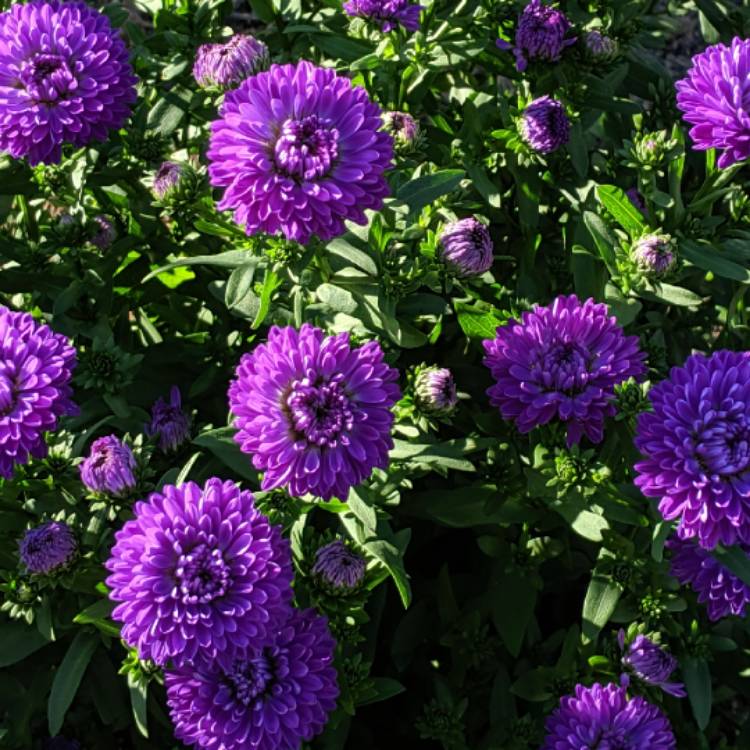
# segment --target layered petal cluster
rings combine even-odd
[[[497,40],[497,46],[503,49],[512,49],[516,58],[517,71],[525,71],[529,61],[537,60],[557,63],[565,49],[576,42],[576,37],[568,36],[571,25],[564,13],[560,10],[544,3],[540,0],[530,0],[520,15],[513,46],[501,39]]]
[[[109,130],[121,128],[136,100],[135,79],[126,47],[106,16],[83,2],[63,2],[59,0],[34,0],[28,3],[16,3],[0,16],[0,148],[15,158],[27,157],[31,164],[60,162],[62,144],[84,146],[95,140],[106,140]]]
[[[732,545],[739,541],[750,544],[750,354],[723,350],[710,355],[696,354],[689,357],[683,366],[672,368],[669,378],[657,384],[648,394],[654,410],[638,416],[635,444],[645,458],[635,465],[637,485],[646,497],[659,498],[659,509],[666,520],[678,520],[678,535],[683,539],[696,538],[703,547],[711,550],[718,544]]]
[[[320,68],[305,60],[293,65],[276,65],[247,79],[235,90],[228,93],[220,109],[220,119],[212,123],[208,154],[210,179],[213,186],[226,188],[218,209],[233,210],[235,222],[246,227],[247,234],[280,232],[289,240],[305,243],[314,235],[325,241],[345,233],[345,220],[366,224],[365,209],[379,210],[390,191],[383,173],[391,166],[393,154],[392,137],[382,129],[382,110],[369,99],[366,91],[331,69]]]
[[[233,88],[252,75],[268,67],[270,59],[268,47],[262,42],[247,34],[236,34],[225,43],[205,44],[198,48],[193,68],[193,76],[200,87],[226,89]]]
[[[531,149],[542,154],[551,154],[569,141],[570,125],[563,103],[546,95],[534,100],[526,106],[518,123],[518,129],[522,138]]]
[[[336,592],[348,592],[358,588],[364,579],[366,570],[366,562],[364,558],[352,550],[341,540],[336,540],[319,548],[316,552],[312,572],[326,587]]]
[[[59,417],[75,413],[76,409],[71,400],[72,391],[70,383],[76,360],[75,350],[64,336],[53,332],[47,325],[40,325],[27,313],[14,312],[0,306],[0,476],[10,480],[15,466],[27,463],[30,457],[42,458],[48,455],[43,433],[56,429]]]
[[[469,217],[447,224],[441,233],[439,239],[440,248],[439,253],[442,259],[457,275],[467,277],[480,275],[491,269],[494,258],[494,248],[488,229],[483,223],[472,217]]]
[[[750,588],[710,553],[693,542],[675,538],[667,541],[666,546],[672,551],[671,566],[671,573],[682,585],[690,585],[698,596],[698,601],[706,605],[708,617],[712,622],[731,615],[744,617],[747,605],[750,601]],[[750,558],[750,548],[743,545],[742,548]]]
[[[514,422],[523,434],[556,418],[566,424],[568,445],[578,443],[584,434],[593,442],[602,441],[605,418],[615,414],[614,387],[632,377],[639,378],[645,374],[644,355],[639,349],[637,337],[624,335],[615,318],[610,316],[606,305],[589,300],[582,304],[575,295],[557,297],[548,307],[536,306],[533,311],[524,313],[521,319],[498,328],[494,340],[483,342],[486,353],[484,361],[497,383],[487,390],[492,405],[498,407],[503,417]]]
[[[676,750],[676,743],[669,721],[660,709],[639,697],[628,698],[625,688],[611,683],[606,685],[597,683],[589,687],[577,684],[574,695],[561,697],[560,705],[546,720],[547,736],[540,750]]]
[[[348,16],[362,18],[375,24],[384,32],[388,32],[400,26],[407,31],[414,32],[420,28],[420,13],[424,6],[414,3],[409,0],[349,0],[342,5]]]
[[[108,494],[117,497],[127,495],[136,485],[135,471],[137,467],[135,457],[130,447],[114,435],[110,435],[99,438],[93,442],[88,456],[80,465],[79,469],[82,483],[91,491]]]
[[[151,420],[145,427],[145,431],[148,436],[158,436],[158,444],[161,451],[165,453],[174,452],[190,437],[190,417],[182,408],[180,389],[174,385],[170,392],[170,401],[166,402],[163,398],[159,397],[152,407]]]
[[[669,681],[672,674],[678,667],[677,659],[664,647],[640,633],[629,645],[622,656],[622,664],[640,680],[650,685],[656,686],[676,697],[682,697],[686,695],[683,684]],[[621,630],[621,647],[624,647],[624,634]]]
[[[75,556],[78,548],[75,536],[71,528],[65,522],[49,521],[28,530],[24,535],[19,544],[19,555],[22,563],[30,574],[48,574],[66,567]]]
[[[335,707],[339,691],[333,661],[335,644],[324,618],[309,610],[294,610],[269,644],[253,644],[246,653],[227,664],[208,662],[193,669],[185,668],[164,673],[168,704],[178,739],[189,745],[220,750],[295,750],[322,730],[330,713]]]
[[[117,603],[112,618],[123,623],[122,636],[129,645],[137,648],[141,659],[150,659],[162,666],[170,660],[177,665],[191,664],[198,656],[207,660],[227,658],[272,635],[289,614],[292,572],[288,540],[256,509],[251,492],[240,490],[234,482],[211,478],[202,487],[191,481],[179,486],[168,485],[134,506],[135,518],[125,523],[119,532],[106,565],[111,574],[107,579],[111,599]]]
[[[268,490],[284,486],[294,497],[310,493],[327,500],[334,496],[345,500],[351,487],[369,477],[374,467],[386,468],[392,443],[390,432],[394,417],[390,409],[401,396],[397,382],[399,372],[385,363],[382,349],[375,340],[358,347],[351,347],[347,333],[327,337],[319,328],[306,324],[300,329],[272,327],[266,343],[243,355],[227,394],[237,431],[235,439],[243,451],[252,455],[254,467],[265,472],[261,488]]]
[[[750,92],[750,40],[735,37],[730,46],[720,43],[709,47],[692,59],[692,65],[685,78],[675,83],[677,94],[677,106],[682,111],[684,120],[691,125],[690,134],[696,150],[715,148],[721,151],[718,161],[719,168],[725,168],[750,156],[750,113],[747,103]]]

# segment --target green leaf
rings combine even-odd
[[[712,687],[710,669],[705,659],[693,657],[687,657],[681,661],[683,678],[694,717],[701,731],[707,727],[711,717]]]
[[[609,620],[615,609],[622,593],[621,586],[608,577],[595,572],[590,582],[585,596],[582,613],[582,640],[585,644],[596,640],[600,631]]]
[[[460,301],[455,301],[454,306],[459,324],[464,333],[470,338],[485,340],[486,339],[494,339],[498,327],[507,322],[500,317],[494,309],[490,310],[481,309]]]
[[[632,203],[625,193],[618,187],[611,185],[599,185],[596,189],[597,198],[626,232],[633,238],[641,235],[646,229],[641,213]]]
[[[493,589],[493,596],[492,615],[494,624],[506,647],[514,658],[518,657],[526,630],[532,618],[537,599],[537,590],[529,580],[516,571],[502,576]]]
[[[260,302],[252,290],[256,266],[256,263],[248,263],[232,271],[224,289],[224,301],[228,310],[241,313],[244,317],[255,317],[260,307]]]
[[[475,471],[472,463],[460,456],[488,447],[492,443],[492,439],[485,438],[477,440],[470,438],[466,438],[431,444],[421,444],[395,439],[394,447],[390,453],[391,460],[455,470],[462,471]]]
[[[602,259],[612,275],[616,275],[617,271],[615,252],[615,248],[617,244],[617,240],[601,218],[596,214],[590,211],[585,211],[583,214],[584,223],[589,232]]]
[[[395,679],[383,677],[376,677],[372,679],[372,688],[374,691],[374,695],[369,695],[362,700],[357,702],[358,706],[368,705],[389,699],[405,691],[405,687]]]
[[[652,290],[642,289],[637,291],[638,295],[643,298],[649,300],[657,300],[669,304],[686,307],[700,306],[703,302],[703,298],[688,289],[664,283],[655,283]]]
[[[236,431],[234,427],[223,427],[202,433],[193,440],[193,444],[207,449],[233,471],[244,478],[257,483],[258,479],[258,472],[253,468],[251,460],[246,454],[242,452],[233,438]]]
[[[746,585],[750,586],[750,556],[741,548],[736,546],[727,548],[720,546],[712,551],[713,556],[733,573],[741,579]]]
[[[111,620],[111,614],[115,604],[107,598],[96,602],[85,609],[74,617],[73,622],[80,624],[89,624],[94,626],[106,634],[116,638],[120,638],[120,626]]]
[[[500,208],[502,201],[501,193],[493,181],[488,175],[484,167],[474,164],[467,168],[468,173],[473,185],[492,208]]]
[[[360,494],[360,490],[351,487],[348,497],[346,498],[347,506],[361,522],[365,530],[369,534],[375,531],[377,524],[377,517],[375,509],[370,505],[366,501]]]
[[[148,738],[148,717],[147,710],[148,682],[141,678],[135,676],[132,672],[128,674],[128,685],[131,702],[133,719],[139,732],[143,737]]]
[[[532,702],[539,702],[547,700],[552,696],[551,687],[551,683],[555,675],[552,669],[545,667],[540,667],[530,670],[522,675],[511,687],[511,692],[523,699]]]
[[[685,239],[679,243],[679,251],[683,258],[699,268],[712,272],[719,276],[737,281],[746,284],[750,284],[750,271],[746,268],[723,257],[720,250],[709,245],[696,243]]]
[[[329,283],[323,283],[318,286],[315,292],[319,300],[330,307],[333,311],[351,314],[357,310],[358,304],[351,292]]]
[[[66,713],[76,695],[79,685],[94,652],[99,644],[99,636],[91,632],[80,630],[73,640],[61,664],[55,673],[48,704],[48,718],[49,732],[52,737],[58,735],[63,724]]]
[[[449,193],[457,187],[465,175],[464,169],[448,169],[417,177],[404,184],[395,195],[398,200],[408,205],[411,212],[416,213],[426,206],[430,205],[440,197]]]
[[[25,621],[13,620],[0,623],[0,668],[9,666],[21,661],[50,642],[41,634],[37,628],[27,625]]]
[[[175,268],[184,266],[203,265],[214,266],[226,268],[236,268],[246,265],[259,263],[259,259],[254,258],[247,251],[241,250],[234,250],[214,255],[206,255],[181,258],[152,270],[143,280],[144,283],[154,277],[164,272]]]
[[[589,161],[588,150],[584,133],[580,122],[575,122],[570,129],[570,138],[567,147],[569,153],[575,170],[579,178],[584,179],[588,175]]]

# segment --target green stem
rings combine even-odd
[[[37,243],[39,240],[39,229],[32,209],[26,197],[22,195],[17,195],[16,199],[22,213],[24,222],[27,230],[28,240],[33,243]]]

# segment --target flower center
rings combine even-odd
[[[310,180],[323,177],[330,172],[338,156],[338,148],[339,132],[334,128],[328,128],[315,114],[299,120],[289,119],[284,122],[278,139],[274,147],[274,156],[278,170],[289,177],[300,180]]]
[[[537,361],[535,365],[543,385],[551,390],[569,392],[578,390],[584,386],[588,380],[590,355],[587,350],[574,342],[562,342],[550,346]]]
[[[267,692],[274,677],[273,661],[269,656],[263,654],[255,658],[244,662],[237,661],[227,675],[236,699],[246,707],[256,698]]]
[[[31,97],[38,103],[45,103],[50,104],[64,98],[73,89],[78,85],[66,61],[60,55],[50,54],[38,54],[26,64],[19,77],[21,82]]]
[[[229,568],[225,562],[219,549],[209,547],[205,544],[199,544],[188,553],[180,556],[175,573],[176,578],[184,603],[206,603],[224,595],[231,581]]]
[[[352,429],[353,424],[353,414],[349,398],[342,384],[336,380],[313,385],[309,377],[293,382],[286,403],[294,429],[310,443],[320,446],[334,447],[341,432]]]
[[[733,414],[725,411],[716,411],[700,430],[696,438],[695,452],[698,460],[709,473],[723,475],[734,475],[747,469],[750,462],[750,428],[747,417],[739,411]]]

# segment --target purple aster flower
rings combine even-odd
[[[165,161],[159,167],[154,176],[152,187],[153,194],[159,201],[166,201],[179,185],[184,175],[186,165],[171,161]]]
[[[120,602],[113,612],[113,618],[123,623],[122,638],[132,647],[137,648],[141,659],[150,659],[162,666],[170,659],[179,666],[192,663],[199,655],[207,660],[233,658],[233,654],[269,637],[288,615],[292,574],[288,540],[255,507],[252,494],[230,481],[210,478],[203,488],[191,481],[177,487],[168,485],[135,504],[135,518],[123,524],[105,567],[112,573],[107,579],[112,601]]]
[[[585,47],[591,58],[601,61],[606,61],[612,59],[618,53],[618,45],[615,40],[597,30],[591,30],[586,33],[584,39]]]
[[[642,237],[635,242],[632,247],[632,256],[637,266],[648,275],[658,277],[666,275],[674,268],[677,260],[672,240],[669,235],[651,233]]]
[[[375,23],[384,32],[388,32],[400,26],[411,33],[420,29],[420,14],[424,6],[413,3],[408,0],[349,0],[342,5],[348,16],[364,18]]]
[[[455,408],[458,400],[455,381],[450,370],[446,368],[426,367],[419,371],[415,379],[414,391],[416,404],[426,413],[438,415],[446,415],[451,413]]]
[[[639,697],[628,698],[625,688],[611,683],[606,685],[596,683],[590,687],[576,686],[574,695],[561,698],[560,705],[548,718],[545,725],[547,736],[541,750],[675,750],[676,743],[669,721],[660,709]]]
[[[76,413],[76,406],[71,402],[72,389],[69,385],[76,362],[75,349],[69,345],[67,338],[54,332],[46,325],[39,325],[30,314],[11,311],[0,305],[0,476],[11,479],[15,465],[26,464],[30,457],[42,458],[48,455],[43,433],[56,429],[59,417]]]
[[[395,146],[403,150],[407,150],[415,148],[419,143],[421,139],[421,131],[419,123],[408,113],[396,111],[388,111],[383,114],[384,129],[393,137]]]
[[[77,542],[72,530],[65,522],[49,521],[28,530],[19,543],[19,553],[21,561],[30,574],[49,574],[64,568],[68,566],[75,556],[78,548]]]
[[[712,46],[695,56],[685,78],[675,84],[677,92],[677,106],[683,113],[684,120],[694,126],[689,131],[696,150],[718,149],[722,151],[717,164],[723,169],[750,156],[750,114],[747,107],[747,100],[750,95],[750,79],[747,74],[750,67],[750,40],[736,37],[729,47],[721,43]]]
[[[359,587],[364,580],[366,569],[366,562],[364,558],[352,550],[341,540],[336,540],[321,547],[316,551],[312,574],[326,586],[336,592],[349,592]]]
[[[171,390],[169,404],[163,398],[159,397],[152,407],[151,420],[145,428],[146,436],[159,436],[159,448],[165,453],[176,451],[190,436],[190,417],[182,410],[180,389],[174,385]]]
[[[324,240],[329,240],[345,232],[344,220],[366,224],[365,209],[379,210],[390,191],[383,174],[390,167],[393,154],[392,138],[382,130],[382,111],[369,98],[365,90],[331,70],[318,67],[305,60],[293,65],[277,65],[244,81],[239,88],[227,94],[220,109],[220,119],[212,123],[209,151],[211,185],[227,188],[218,206],[219,210],[234,210],[234,220],[245,227],[248,234],[282,232],[287,239],[305,244],[313,234]]]
[[[503,50],[513,50],[516,58],[517,71],[525,71],[529,61],[538,60],[552,62],[557,62],[565,48],[575,43],[577,37],[567,37],[571,25],[563,12],[538,0],[531,0],[520,15],[515,36],[515,43],[512,47],[508,42],[498,38],[496,45]]]
[[[336,671],[333,665],[335,642],[328,629],[327,620],[311,609],[304,610],[290,609],[288,618],[267,644],[251,643],[246,651],[229,663],[205,662],[194,668],[186,667],[165,672],[167,699],[177,738],[188,745],[225,750],[297,750],[304,741],[309,741],[324,728],[329,715],[335,708],[339,692]]]
[[[107,16],[82,2],[67,2],[35,0],[29,3],[15,3],[0,17],[0,148],[15,158],[27,157],[31,164],[60,162],[62,144],[69,143],[79,147],[96,140],[106,140],[109,130],[119,129],[130,114],[132,104],[136,101],[135,79],[124,42],[111,27]]]
[[[645,374],[644,355],[639,349],[637,337],[624,335],[615,318],[610,316],[606,305],[595,303],[591,298],[582,304],[575,295],[557,297],[548,307],[536,306],[533,311],[524,313],[520,322],[514,320],[497,329],[495,340],[483,342],[486,353],[484,362],[497,382],[487,390],[492,405],[498,407],[503,417],[514,422],[523,434],[556,418],[567,424],[567,445],[578,443],[584,434],[593,442],[602,442],[605,417],[615,415],[615,386],[633,377],[640,378]]]
[[[493,244],[488,230],[486,226],[473,217],[469,217],[447,224],[441,233],[439,239],[440,247],[439,251],[441,259],[458,275],[466,277],[480,275],[491,269],[493,262]]]
[[[518,130],[525,143],[533,150],[542,154],[549,154],[566,144],[569,139],[570,125],[563,103],[546,95],[534,100],[526,106],[518,122]]]
[[[249,35],[236,33],[228,42],[202,45],[197,52],[193,69],[193,75],[200,88],[217,88],[225,90],[235,87],[250,76],[268,67],[270,59],[268,47],[262,42]]]
[[[637,635],[625,650],[625,632],[621,629],[618,635],[619,647],[624,650],[622,664],[643,682],[660,688],[664,691],[676,697],[685,697],[686,693],[682,683],[669,682],[669,678],[679,665],[676,658],[663,647],[641,634]]]
[[[135,471],[137,467],[134,455],[130,447],[121,441],[114,435],[99,438],[92,443],[88,457],[79,466],[81,481],[90,491],[107,494],[118,497],[127,495],[136,485]]]
[[[386,365],[380,345],[375,340],[353,349],[346,333],[326,337],[320,329],[305,324],[299,329],[271,327],[267,342],[242,357],[228,394],[237,432],[235,438],[244,452],[252,454],[254,467],[265,472],[262,484],[264,491],[285,486],[292,496],[301,496],[310,493],[327,500],[334,496],[346,501],[350,488],[368,478],[375,467],[386,468],[393,443],[389,433],[394,419],[390,409],[401,396],[397,383],[398,371]]]
[[[94,217],[93,222],[95,229],[90,241],[93,245],[102,250],[108,249],[116,238],[116,232],[114,226],[106,216],[99,215]]]
[[[694,542],[673,538],[664,545],[672,551],[671,566],[671,573],[682,585],[690,585],[698,596],[698,601],[706,605],[709,620],[715,621],[730,615],[745,616],[746,607],[750,601],[750,588],[712,555]],[[750,546],[740,545],[746,553],[750,558]]]
[[[750,354],[719,350],[710,356],[695,353],[680,367],[672,368],[669,378],[652,387],[649,397],[654,410],[638,416],[635,444],[645,458],[635,465],[636,484],[647,497],[659,498],[659,509],[666,520],[679,519],[678,533],[681,538],[696,538],[703,547],[711,549],[720,543],[730,546],[738,542],[750,543]]]

